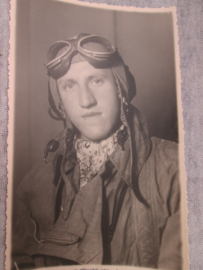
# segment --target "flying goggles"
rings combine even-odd
[[[47,69],[48,75],[55,79],[57,79],[65,75],[70,67],[71,61],[74,55],[80,53],[83,57],[86,60],[93,66],[96,68],[106,68],[111,66],[117,55],[118,58],[118,53],[115,47],[109,41],[102,37],[93,35],[83,34],[78,35],[67,40],[61,41],[56,42],[50,46],[47,56],[47,63],[44,65]]]

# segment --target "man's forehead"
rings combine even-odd
[[[95,68],[86,61],[82,61],[84,62],[77,62],[71,63],[71,65],[67,73],[62,77],[58,79],[59,82],[65,80],[78,80],[87,79],[90,77],[97,76],[101,76],[105,78],[113,77],[113,74],[111,68],[101,69],[99,69]]]

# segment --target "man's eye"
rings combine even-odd
[[[74,88],[74,84],[68,84],[64,85],[64,87],[65,91],[66,89],[69,90],[73,90]]]
[[[98,86],[103,84],[103,80],[98,78],[93,80],[92,80],[91,84],[94,86]]]

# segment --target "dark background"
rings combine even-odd
[[[150,135],[177,141],[177,129],[175,74],[173,28],[172,13],[141,13],[105,10],[84,7],[47,0],[17,0],[17,25],[16,70],[15,125],[14,158],[14,182],[16,186],[26,173],[37,160],[43,160],[43,151],[48,141],[56,136],[63,128],[62,123],[55,121],[49,117],[48,112],[47,76],[44,66],[47,50],[52,43],[58,40],[65,39],[82,32],[104,36],[112,42],[118,48],[121,55],[135,77],[137,94],[132,103],[146,116],[148,122]]]

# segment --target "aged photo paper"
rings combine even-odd
[[[158,269],[189,269],[187,234],[186,178],[184,163],[184,139],[181,100],[181,88],[176,7],[154,9],[114,6],[103,4],[93,4],[76,1],[36,0],[11,0],[9,75],[8,176],[6,241],[6,254],[5,269],[60,269],[83,270]]]

